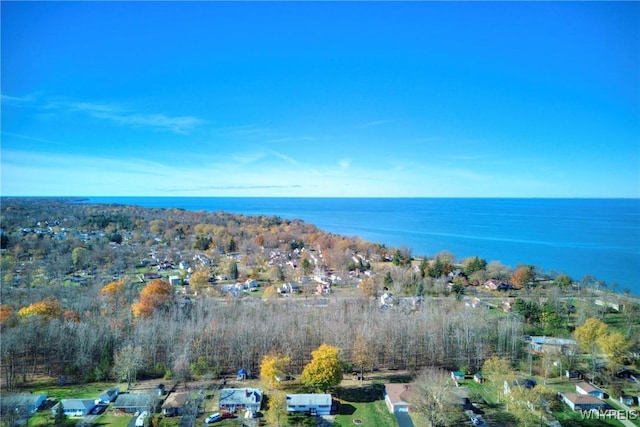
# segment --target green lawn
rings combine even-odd
[[[383,400],[371,402],[357,402],[341,401],[338,413],[335,417],[334,427],[341,427],[354,426],[354,420],[358,419],[362,421],[361,426],[397,426],[397,422],[394,415],[389,412],[387,407]]]
[[[371,384],[367,385],[350,387],[339,387],[334,392],[334,397],[340,404],[337,413],[335,417],[334,426],[341,427],[354,426],[354,420],[358,419],[362,421],[361,426],[396,426],[397,422],[394,415],[389,413],[388,409],[383,399],[382,384]]]

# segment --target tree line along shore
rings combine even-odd
[[[492,357],[507,360],[514,369],[533,367],[526,337],[540,335],[577,339],[580,351],[561,357],[564,370],[583,369],[594,382],[607,383],[622,367],[637,368],[639,320],[638,301],[627,292],[616,294],[598,288],[598,281],[590,276],[577,281],[563,274],[552,276],[527,265],[511,268],[478,256],[460,260],[446,251],[430,256],[415,257],[408,248],[391,248],[377,243],[328,233],[300,220],[268,216],[245,216],[232,213],[143,208],[134,206],[78,203],[68,199],[2,198],[1,207],[2,284],[0,288],[1,370],[3,389],[12,390],[40,377],[68,377],[80,382],[123,380],[132,372],[122,366],[130,355],[136,353],[135,378],[168,378],[180,381],[229,375],[241,368],[257,375],[265,355],[279,354],[288,356],[291,373],[300,374],[323,343],[338,349],[344,371],[401,369],[416,372],[433,367],[475,373]],[[575,333],[592,319],[608,323],[616,343],[592,342],[589,348]],[[535,356],[537,370],[543,369],[542,357]]]

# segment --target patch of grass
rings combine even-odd
[[[338,414],[335,416],[334,427],[348,427],[355,426],[353,420],[358,419],[362,421],[361,426],[397,426],[397,422],[394,415],[389,413],[387,406],[381,399],[373,402],[358,402],[340,401],[340,405],[338,410]]]
[[[613,420],[603,420],[605,419],[594,420],[596,419],[588,420],[583,419],[580,412],[574,412],[567,407],[567,408],[553,414],[563,427],[579,427],[583,426],[596,427],[603,427],[620,426],[620,422]]]
[[[105,426],[114,427],[126,427],[129,423],[133,417],[129,416],[119,415],[120,416],[112,415],[103,415],[98,418],[95,421],[92,425],[95,427],[107,427]]]

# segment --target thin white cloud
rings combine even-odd
[[[140,126],[163,129],[182,134],[186,134],[203,121],[193,116],[168,116],[164,114],[144,114],[135,112],[121,106],[115,105],[86,102],[70,102],[72,103],[59,104],[72,110],[85,113],[95,118],[109,120],[122,125]]]
[[[387,124],[392,122],[395,121],[390,119],[387,119],[383,120],[378,120],[372,121],[355,127],[360,129],[364,128],[367,128],[379,126]]]
[[[59,146],[67,145],[66,143],[35,137],[32,136],[19,134],[11,132],[4,132],[3,130],[2,134],[5,135],[23,139],[35,141],[53,145],[61,145]]]
[[[46,98],[31,96],[17,97],[2,94],[2,104],[26,106],[51,112],[68,112],[86,114],[96,119],[107,120],[122,125],[138,127],[145,127],[169,131],[181,134],[187,134],[197,126],[203,123],[201,119],[191,116],[173,116],[161,113],[142,113],[124,105],[93,102]]]
[[[30,96],[26,96],[22,97],[5,95],[6,94],[0,94],[0,100],[2,104],[15,105],[19,105],[28,104],[26,103],[32,102],[33,98]]]
[[[349,168],[351,164],[351,160],[349,159],[341,159],[338,164],[341,169],[347,169]]]
[[[309,136],[301,136],[297,137],[293,136],[294,137],[285,137],[274,139],[269,140],[266,142],[273,143],[283,143],[298,142],[311,141],[316,140],[316,138]]]
[[[284,160],[289,163],[293,165],[298,165],[298,161],[282,153],[274,151],[271,151],[272,154],[277,157]]]

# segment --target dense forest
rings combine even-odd
[[[345,369],[407,369],[416,371],[428,365],[473,372],[493,355],[517,362],[522,354],[524,334],[532,332],[566,335],[597,311],[571,303],[571,298],[589,293],[567,276],[547,277],[528,265],[512,269],[477,257],[461,260],[446,252],[416,259],[407,248],[391,248],[356,238],[330,234],[300,220],[268,216],[246,216],[222,212],[191,212],[179,209],[149,209],[132,206],[87,204],[80,200],[3,198],[1,208],[2,283],[0,287],[1,369],[3,388],[10,389],[39,376],[72,378],[77,381],[155,377],[178,379],[215,378],[244,369],[256,374],[264,355],[276,352],[290,356],[292,370],[298,374],[311,359],[311,352],[323,343],[338,347]],[[627,310],[628,335],[637,337],[637,311]],[[504,286],[486,289],[486,281]],[[481,297],[491,302],[478,304]]]

